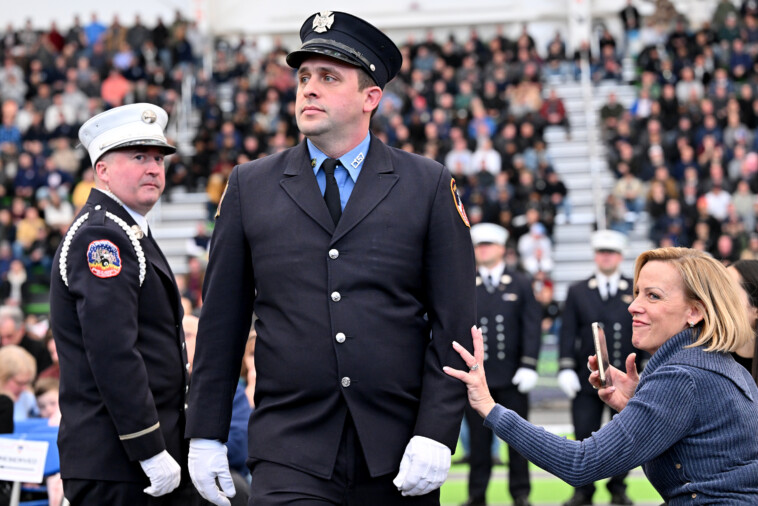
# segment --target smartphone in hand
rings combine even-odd
[[[609,358],[604,330],[600,326],[598,322],[593,322],[592,327],[593,336],[598,366],[599,378],[602,387],[607,387],[613,385],[608,371],[610,366],[609,362]]]

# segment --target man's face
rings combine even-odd
[[[298,86],[296,98],[296,119],[299,130],[306,136],[318,144],[318,140],[322,138],[327,140],[366,136],[361,126],[366,120],[365,113],[374,108],[367,102],[369,91],[378,87],[368,87],[360,91],[358,80],[359,71],[356,67],[332,58],[314,56],[303,61],[298,70]]]
[[[478,243],[474,249],[476,261],[478,265],[482,265],[488,267],[493,267],[503,260],[505,252],[505,248],[501,244],[487,243]]]
[[[620,253],[609,250],[595,250],[595,262],[600,272],[605,275],[613,274],[618,268],[624,258]]]
[[[18,345],[24,336],[23,327],[17,329],[14,321],[8,318],[0,319],[0,341],[2,346],[11,345]]]
[[[99,179],[106,184],[108,189],[126,205],[131,209],[143,215],[147,213],[159,199],[165,186],[164,152],[158,147],[135,147],[109,152],[97,162],[96,168]]]

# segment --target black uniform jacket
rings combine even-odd
[[[541,330],[542,308],[535,298],[530,279],[524,273],[505,271],[500,278],[498,286],[489,289],[477,276],[477,315],[486,349],[484,362],[489,388],[503,388],[513,386],[512,379],[516,371],[521,367],[536,369],[541,345]]]
[[[226,440],[231,409],[253,308],[257,317],[255,410],[249,425],[249,453],[252,458],[269,460],[327,478],[332,472],[348,408],[353,419],[372,476],[396,472],[408,440],[418,434],[455,448],[466,397],[464,385],[442,372],[442,366],[465,367],[450,343],[455,340],[472,349],[470,330],[475,321],[475,271],[470,233],[451,187],[451,174],[437,162],[388,147],[372,136],[369,152],[337,227],[333,223],[317,184],[305,142],[289,150],[234,168],[221,203],[211,243],[188,414],[187,436]]]
[[[588,357],[595,354],[594,343],[591,326],[593,322],[599,322],[604,329],[611,364],[622,371],[626,371],[625,360],[629,353],[637,353],[637,368],[641,373],[643,364],[650,355],[637,349],[632,344],[632,318],[628,308],[633,299],[633,281],[623,276],[620,278],[616,294],[604,301],[599,292],[596,276],[570,285],[562,314],[562,323],[560,333],[560,356],[559,365],[560,369],[573,369],[579,377],[583,391],[595,394],[588,379],[589,373],[587,366]]]
[[[152,238],[133,236],[134,244],[124,227],[130,229],[137,224],[118,202],[98,190],[93,190],[55,256],[51,284],[51,319],[61,370],[60,405],[62,418],[58,440],[62,478],[148,482],[138,463],[166,449],[180,465],[187,461],[183,436],[184,408],[187,379],[187,360],[181,323],[183,314],[175,281],[167,261]],[[140,265],[140,251],[144,256],[144,267]],[[144,268],[144,280],[139,281]]]

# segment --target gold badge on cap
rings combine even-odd
[[[330,11],[322,11],[317,15],[316,15],[313,21],[313,30],[318,33],[323,33],[327,31],[331,27],[334,20],[334,14]]]
[[[149,109],[144,111],[143,112],[141,116],[142,121],[148,124],[151,124],[156,122],[157,121],[157,117],[156,113],[152,110]]]

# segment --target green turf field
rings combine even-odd
[[[572,495],[573,489],[566,483],[542,471],[535,467],[532,475],[530,500],[533,505],[560,505]],[[467,483],[468,467],[464,465],[457,465],[451,469],[450,477],[441,489],[441,504],[445,506],[458,505],[464,502],[467,498]],[[628,487],[627,492],[629,496],[636,505],[661,505],[663,501],[660,496],[640,471],[631,474],[626,481]],[[511,504],[511,498],[507,490],[507,468],[500,467],[495,469],[487,494],[487,501],[490,506]],[[610,496],[604,486],[600,482],[594,497],[594,504],[608,504]]]
[[[532,490],[530,496],[531,503],[535,506],[560,505],[573,495],[573,488],[561,480],[531,464],[531,482]],[[468,465],[460,464],[451,467],[448,479],[441,489],[441,505],[446,506],[458,505],[468,500],[467,491]],[[659,506],[664,502],[639,468],[632,471],[626,479],[628,495],[637,506],[650,505]],[[507,447],[504,443],[501,447],[501,458],[506,461],[506,465],[494,467],[487,494],[487,503],[491,506],[511,504],[511,497],[507,490]],[[596,505],[608,504],[610,496],[603,484],[605,480],[598,484],[593,500]],[[463,450],[459,447],[455,454],[459,456],[463,454]]]

